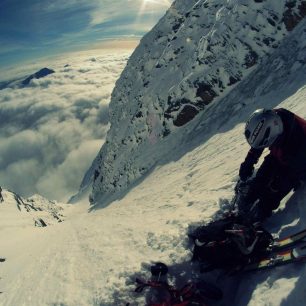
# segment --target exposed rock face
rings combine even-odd
[[[283,20],[288,31],[292,31],[296,26],[306,15],[306,1],[300,1],[294,0],[292,1],[287,1],[285,5],[287,9],[285,11],[283,15]]]
[[[113,92],[110,107],[110,116],[111,126],[106,142],[96,159],[90,171],[93,181],[92,201],[96,202],[101,196],[125,189],[131,182],[140,177],[157,162],[160,153],[154,152],[156,145],[170,134],[187,124],[200,112],[205,111],[208,105],[221,101],[243,80],[258,67],[263,60],[277,49],[283,40],[302,19],[305,15],[305,1],[273,0],[188,0],[177,0],[160,21],[143,39],[131,57]]]

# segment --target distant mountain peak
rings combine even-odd
[[[31,75],[25,79],[20,83],[24,86],[28,86],[32,79],[39,79],[47,76],[48,75],[55,73],[55,71],[51,69],[47,68],[42,68],[42,69]]]

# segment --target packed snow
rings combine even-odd
[[[0,306],[91,306],[145,305],[145,295],[133,293],[135,277],[150,277],[148,268],[152,262],[163,261],[169,266],[169,282],[180,285],[190,280],[205,279],[224,289],[224,298],[221,302],[208,304],[219,306],[302,306],[306,298],[304,286],[306,278],[306,267],[303,263],[284,266],[265,271],[232,277],[211,273],[201,274],[197,263],[191,263],[192,247],[187,235],[189,228],[213,219],[226,201],[232,198],[239,167],[249,148],[243,136],[244,124],[249,115],[259,107],[284,107],[306,118],[306,60],[305,18],[279,45],[275,50],[268,55],[217,103],[212,103],[201,113],[182,127],[174,127],[166,138],[158,138],[161,132],[158,114],[151,108],[142,110],[151,116],[147,118],[150,129],[144,133],[149,139],[137,152],[126,143],[127,152],[120,150],[116,158],[128,165],[130,181],[125,187],[110,194],[98,194],[93,205],[89,204],[89,188],[95,173],[96,160],[84,179],[81,191],[74,199],[75,204],[55,203],[37,195],[27,199],[3,188],[0,198],[0,258],[7,259],[0,263]],[[284,236],[306,227],[306,186],[302,186],[298,191],[289,194],[282,202],[280,208],[263,225],[274,234]],[[140,130],[142,124],[135,115],[135,130]],[[42,219],[47,226],[38,226],[37,219]],[[177,9],[183,9],[182,2],[178,1]],[[114,125],[117,132],[126,133]],[[138,154],[130,160],[130,154]],[[142,165],[148,167],[141,172]],[[119,116],[123,123],[126,118]],[[110,158],[106,162],[113,163]]]
[[[190,262],[191,248],[186,235],[189,225],[210,220],[218,210],[222,199],[230,199],[233,194],[233,187],[237,178],[237,170],[249,147],[243,137],[244,119],[249,113],[249,109],[245,107],[235,119],[224,124],[219,132],[210,134],[204,132],[201,118],[195,120],[184,129],[185,133],[190,135],[190,141],[185,143],[177,142],[172,155],[162,160],[143,180],[139,181],[127,191],[99,207],[91,208],[86,200],[65,208],[66,221],[42,228],[24,225],[22,219],[14,218],[14,225],[0,231],[0,256],[8,259],[1,264],[0,297],[0,304],[4,306],[34,305],[124,305],[127,301],[135,305],[145,305],[144,296],[132,293],[134,286],[133,281],[136,276],[149,276],[148,265],[156,261],[163,261],[170,266],[171,281],[181,283],[193,278],[211,279],[225,290],[225,297],[220,305],[291,305],[301,305],[306,296],[303,284],[306,277],[306,265],[292,265],[233,279],[217,279],[208,275],[201,275],[197,265]],[[280,208],[265,225],[275,233],[282,236],[300,229],[306,225],[305,209],[306,191],[305,187],[284,199]],[[259,97],[263,101],[271,101],[270,97],[287,93],[287,98],[272,106],[287,108],[306,118],[306,80],[304,74],[304,79],[299,79],[301,86],[293,92],[286,88],[275,90]],[[5,206],[0,202],[1,215],[5,214]],[[173,140],[181,138],[173,134]]]

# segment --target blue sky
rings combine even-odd
[[[0,0],[0,68],[16,64],[25,61],[70,51],[89,49],[94,45],[104,40],[110,40],[129,37],[140,38],[153,26],[169,7],[172,0],[21,0]]]

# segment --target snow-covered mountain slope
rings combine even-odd
[[[61,204],[54,201],[50,201],[39,195],[35,195],[27,199],[23,198],[14,192],[3,189],[0,186],[0,231],[12,226],[15,227],[21,226],[28,227],[45,227],[49,225],[53,225],[60,222],[64,221],[63,208],[64,204]]]
[[[88,211],[89,203],[85,200],[75,205],[69,205],[64,214],[68,216],[64,222],[42,228],[35,228],[31,219],[31,226],[24,227],[22,223],[13,223],[18,216],[14,216],[12,222],[3,223],[8,214],[1,210],[0,257],[6,257],[6,262],[0,264],[1,271],[0,288],[0,305],[7,306],[29,305],[34,306],[48,305],[81,306],[111,306],[124,305],[128,302],[138,306],[145,306],[145,296],[133,294],[135,276],[148,276],[147,264],[154,261],[164,261],[170,266],[171,280],[180,284],[190,279],[201,278],[210,280],[224,289],[224,299],[218,306],[301,306],[305,298],[306,265],[292,265],[237,278],[223,278],[215,279],[214,275],[200,275],[198,266],[190,263],[191,251],[187,236],[188,225],[210,220],[218,210],[220,199],[228,199],[232,197],[238,169],[249,148],[243,136],[244,123],[249,114],[258,107],[284,107],[306,118],[306,77],[305,70],[306,24],[304,20],[277,51],[263,63],[262,69],[252,72],[249,78],[243,81],[220,103],[209,107],[206,113],[199,114],[194,120],[151,148],[153,155],[160,151],[164,156],[149,174],[105,208]],[[284,199],[280,208],[265,225],[272,232],[283,236],[306,227],[305,205],[306,201],[306,191],[305,187]],[[143,157],[143,162],[148,161],[149,155]],[[229,121],[225,115],[232,117]]]
[[[243,136],[244,122],[253,110],[260,107],[284,107],[306,118],[306,22],[304,18],[270,55],[265,55],[257,65],[222,98],[211,103],[189,123],[179,128],[171,125],[171,117],[166,123],[172,133],[160,138],[164,131],[163,118],[148,94],[148,106],[143,106],[145,115],[131,121],[133,104],[121,105],[120,120],[113,112],[112,127],[107,144],[96,161],[105,172],[96,174],[94,199],[98,203],[88,211],[89,204],[85,199],[74,205],[69,205],[65,211],[66,221],[42,228],[33,227],[33,219],[27,219],[28,225],[13,222],[20,216],[13,194],[9,194],[10,201],[16,206],[11,221],[1,221],[9,219],[10,210],[2,210],[0,226],[5,225],[0,231],[0,256],[7,259],[1,264],[0,295],[0,305],[7,306],[52,306],[119,306],[131,302],[132,306],[145,306],[145,296],[133,294],[135,276],[148,276],[147,265],[153,261],[164,261],[169,265],[173,283],[182,284],[190,279],[210,279],[224,289],[224,298],[218,306],[301,306],[305,300],[306,265],[292,265],[243,277],[215,279],[214,275],[200,275],[198,265],[190,263],[191,251],[186,231],[191,224],[210,220],[219,209],[220,199],[228,199],[232,197],[239,166],[249,148]],[[305,187],[284,199],[280,208],[265,225],[269,230],[282,236],[306,227],[306,191]],[[119,194],[102,202],[101,194],[125,187],[134,181],[134,185]],[[177,1],[174,7],[179,11],[191,9],[195,1]],[[261,6],[277,1],[252,1],[239,2]],[[131,86],[136,91],[138,80],[135,73]],[[136,131],[144,131],[137,144]],[[220,1],[197,1],[197,4],[216,3]],[[165,82],[160,74],[160,87]],[[140,101],[145,101],[145,97],[139,97]],[[229,4],[237,1],[223,1]],[[103,174],[104,179],[102,188],[101,179]],[[153,74],[158,82],[158,74]],[[135,181],[144,173],[141,180]]]
[[[98,203],[104,197],[116,191],[121,191],[148,172],[167,152],[158,150],[159,144],[169,141],[169,134],[180,133],[181,128],[202,110],[206,115],[205,119],[209,118],[208,109],[218,110],[218,105],[224,105],[224,99],[232,104],[228,98],[229,94],[246,90],[241,83],[247,80],[252,82],[255,71],[262,72],[266,64],[270,65],[270,71],[281,69],[276,63],[267,62],[267,58],[286,45],[285,39],[289,36],[305,15],[306,9],[305,1],[271,0],[267,1],[249,0],[204,0],[194,1],[177,0],[151,32],[146,35],[129,60],[127,65],[115,87],[110,105],[110,116],[111,126],[106,142],[95,161],[89,176],[94,179],[92,201]],[[230,113],[224,113],[223,121],[229,120]],[[288,50],[291,55],[294,50],[285,49],[284,57]]]
[[[103,209],[98,209],[88,213],[88,201],[69,206],[65,212],[67,218],[64,222],[43,228],[6,227],[0,231],[0,257],[6,257],[6,262],[0,264],[1,273],[0,286],[0,305],[5,306],[59,306],[112,306],[125,305],[128,301],[133,306],[145,306],[145,295],[137,295],[133,293],[135,276],[148,277],[147,265],[155,261],[164,261],[169,265],[172,281],[181,284],[190,279],[201,278],[211,280],[217,285],[225,289],[224,299],[218,306],[301,306],[305,298],[306,265],[293,265],[238,278],[221,278],[199,273],[199,266],[190,264],[191,252],[187,237],[188,225],[211,219],[219,208],[219,199],[231,199],[239,165],[249,148],[243,136],[244,122],[252,108],[257,108],[259,99],[270,106],[285,107],[306,118],[306,75],[298,74],[298,70],[293,70],[297,73],[285,74],[282,79],[274,78],[273,74],[261,84],[253,84],[253,92],[257,86],[261,95],[250,98],[248,107],[241,108],[240,115],[224,123],[217,134],[211,136],[200,116],[189,125],[183,128],[193,140],[188,143],[181,143],[180,133],[173,134],[171,139],[174,151],[172,156],[165,157],[162,161],[147,177],[132,188],[120,199]],[[306,227],[306,188],[284,199],[280,208],[265,225],[273,232],[283,236]],[[270,88],[268,92],[262,93],[268,83]],[[170,145],[165,141],[164,146]]]

